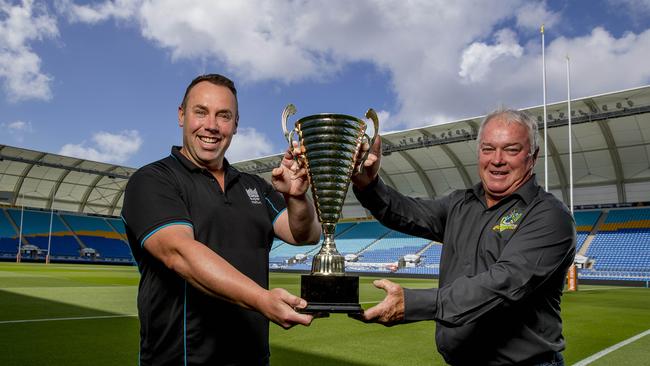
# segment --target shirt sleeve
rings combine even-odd
[[[529,214],[508,242],[497,261],[485,271],[474,276],[461,276],[451,283],[439,289],[413,290],[405,290],[405,321],[428,320],[436,320],[448,326],[458,326],[472,322],[498,308],[503,308],[518,303],[529,297],[549,281],[562,283],[566,270],[572,261],[575,253],[575,226],[569,213],[550,203],[541,202],[534,208],[535,214]]]
[[[370,211],[373,216],[386,227],[411,235],[442,242],[446,221],[448,208],[450,200],[448,196],[437,200],[413,198],[405,196],[385,184],[378,178],[362,191],[353,186],[354,194],[361,204]]]
[[[172,172],[167,171],[162,167],[149,165],[141,169],[130,178],[125,191],[122,213],[122,217],[127,228],[138,242],[140,247],[144,246],[146,239],[158,230],[166,226],[176,224],[192,226],[192,222],[185,202]]]

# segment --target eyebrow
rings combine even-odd
[[[197,108],[208,111],[210,109],[206,106],[201,104],[196,104],[190,107],[193,109],[195,109]]]
[[[523,148],[524,146],[523,144],[517,142],[513,143],[507,144],[503,146],[504,148],[517,146]],[[481,142],[481,145],[479,146],[485,146],[494,147],[494,145],[490,143],[486,142]]]

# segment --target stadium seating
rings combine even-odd
[[[595,211],[578,211],[574,212],[574,216],[576,227],[577,237],[576,250],[579,251],[584,243],[588,235],[593,229],[594,226],[597,222],[602,212],[603,211],[597,210]]]
[[[59,215],[46,211],[40,211],[13,209],[5,209],[16,227],[20,227],[22,218],[22,232],[24,240],[23,244],[27,243],[38,247],[40,252],[35,259],[44,258],[47,253],[48,245],[50,248],[50,258],[68,258],[66,259],[78,258],[80,254],[80,246],[70,231],[60,219]],[[50,233],[50,219],[51,221],[51,236]]]
[[[650,280],[650,209],[643,209],[626,209],[609,211],[605,222],[598,228],[598,232],[589,247],[586,256],[594,261],[592,268],[579,271],[579,278],[592,279],[641,280]]]
[[[130,249],[128,245],[125,241],[123,235],[116,231],[113,225],[120,227],[117,220],[113,220],[110,225],[103,217],[97,217],[66,214],[62,214],[61,217],[74,232],[86,248],[93,248],[96,252],[95,259],[99,258],[105,261],[132,261],[132,257]],[[123,223],[121,226],[123,230]]]
[[[0,257],[15,257],[17,253],[18,241],[18,234],[5,215],[3,210],[0,210]]]

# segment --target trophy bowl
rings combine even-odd
[[[312,260],[311,274],[301,276],[301,297],[308,301],[308,306],[300,311],[307,313],[356,313],[363,312],[358,299],[359,277],[345,274],[345,258],[338,251],[334,240],[336,225],[340,218],[343,205],[348,190],[355,165],[355,159],[363,142],[374,143],[378,133],[378,118],[373,108],[367,111],[366,118],[372,120],[374,125],[374,133],[371,139],[366,132],[367,125],[366,121],[349,115],[328,113],[307,116],[296,121],[294,130],[287,130],[287,119],[297,111],[294,105],[290,104],[284,109],[282,116],[282,125],[285,137],[292,148],[294,135],[303,154],[300,158],[306,166],[319,222],[322,226],[323,240],[319,251]],[[368,155],[367,151],[361,158],[360,169]]]

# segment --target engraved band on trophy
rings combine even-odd
[[[338,252],[334,239],[336,225],[340,217],[344,201],[346,197],[355,164],[355,158],[363,141],[373,144],[378,135],[378,117],[373,109],[367,110],[366,117],[374,123],[374,134],[371,139],[366,133],[367,124],[364,120],[344,114],[318,114],[304,117],[295,122],[295,129],[287,131],[287,119],[296,112],[295,106],[290,104],[285,107],[282,116],[282,126],[285,137],[292,147],[294,134],[303,153],[318,217],[324,237],[319,253],[314,256],[310,274],[301,276],[301,297],[308,301],[308,306],[302,312],[310,313],[323,312],[354,313],[363,312],[359,302],[359,276],[345,275],[345,258]],[[367,151],[362,158],[359,167],[363,167],[363,163],[368,155]]]

